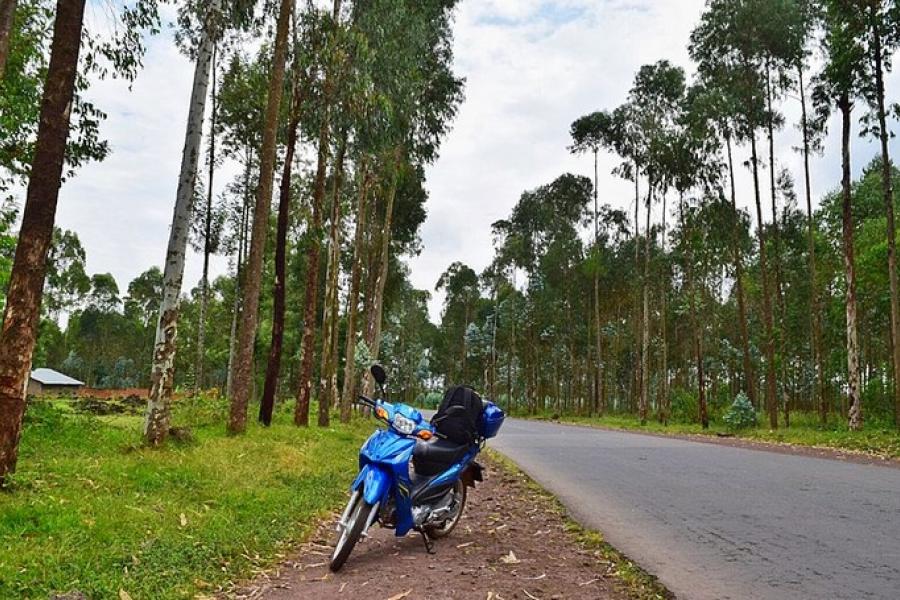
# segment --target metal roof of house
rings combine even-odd
[[[39,368],[32,371],[31,378],[42,384],[48,385],[84,386],[84,383],[54,370],[47,368]]]

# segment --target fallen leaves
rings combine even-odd
[[[388,599],[389,600],[401,600],[405,598],[411,594],[412,590],[413,589],[411,589],[407,591],[393,596]]]
[[[122,600],[132,600],[132,598],[128,592],[123,589],[120,589],[118,593],[119,599]]]
[[[514,552],[511,549],[508,554],[500,558],[500,561],[505,564],[518,564],[521,562],[516,556]]]

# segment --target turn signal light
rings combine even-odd
[[[432,432],[428,430],[423,429],[418,432],[417,436],[421,439],[426,441],[431,439],[433,436]]]
[[[380,419],[387,420],[388,418],[388,414],[386,410],[382,407],[378,407],[375,411],[377,417],[382,418]]]

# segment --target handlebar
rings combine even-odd
[[[365,396],[360,394],[357,399],[355,403],[363,404],[374,408],[377,404],[375,401]]]

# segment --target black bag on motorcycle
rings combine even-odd
[[[472,445],[477,441],[479,420],[483,407],[482,399],[473,389],[465,386],[456,386],[451,388],[446,392],[437,412],[431,421],[438,432],[448,440],[458,445]]]

